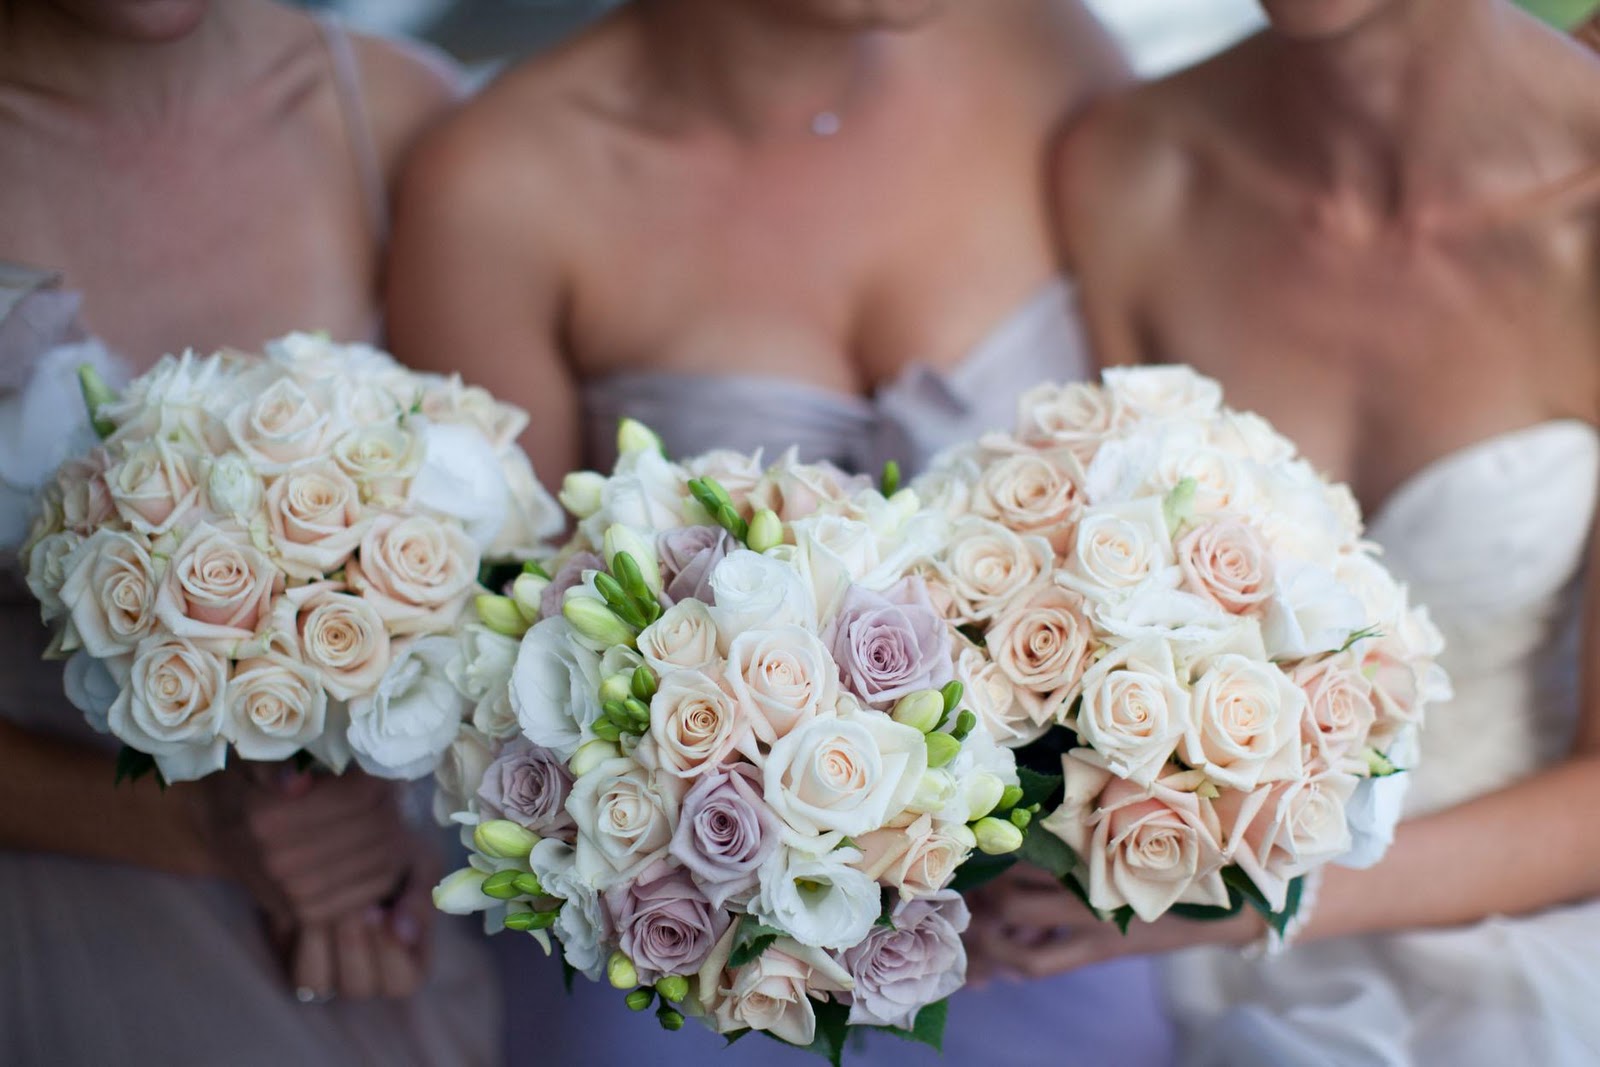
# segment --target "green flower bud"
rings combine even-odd
[[[531,625],[539,620],[544,590],[550,585],[550,579],[531,573],[523,573],[514,580],[512,590],[512,598],[519,612],[527,625]]]
[[[624,733],[635,732],[634,724],[625,705],[621,702],[605,702],[602,706],[604,720],[614,725]]]
[[[720,504],[715,513],[716,521],[739,541],[746,542],[748,537],[748,525],[731,504]]]
[[[606,971],[609,982],[615,989],[630,989],[639,985],[638,973],[633,963],[622,952],[618,951],[612,954],[607,963]]]
[[[894,460],[888,460],[883,466],[880,478],[880,492],[886,498],[893,497],[899,490],[902,479],[902,473],[899,463]]]
[[[582,777],[601,763],[620,756],[621,752],[617,745],[608,740],[592,740],[582,745],[569,760],[569,769],[575,778]]]
[[[929,769],[943,768],[959,755],[961,743],[949,734],[935,732],[926,736]]]
[[[636,530],[623,524],[614,524],[605,531],[603,538],[602,557],[607,560],[614,560],[619,555],[628,555],[637,567],[651,595],[658,594],[662,587],[658,557],[653,539],[646,537]],[[639,591],[629,590],[637,595]]]
[[[1016,806],[1024,797],[1024,792],[1020,786],[1006,786],[996,807],[1000,810],[1007,810]]]
[[[678,1031],[684,1026],[685,1020],[683,1014],[664,1005],[657,1011],[657,1017],[663,1029],[670,1031]]]
[[[530,911],[522,911],[508,914],[504,917],[504,924],[507,929],[522,932],[534,930],[537,919],[537,913]]]
[[[643,424],[630,418],[623,418],[619,425],[617,441],[617,450],[620,457],[639,452],[649,451],[664,452],[663,443],[659,436]]]
[[[629,697],[624,703],[626,712],[633,725],[642,730],[648,729],[650,725],[650,706],[634,697]]]
[[[658,682],[654,674],[648,666],[642,664],[634,670],[630,680],[630,689],[632,696],[646,703],[651,701],[658,688]]]
[[[1025,809],[1017,808],[1009,812],[1008,821],[1020,830],[1025,830],[1030,824],[1032,820],[1032,813]]]
[[[482,822],[474,829],[473,840],[475,847],[486,855],[503,859],[524,859],[539,841],[539,837],[521,826],[508,820],[500,819]]]
[[[515,601],[507,597],[490,594],[481,594],[475,598],[476,611],[481,621],[490,629],[497,633],[507,636],[520,638],[526,631],[529,625]]]
[[[458,870],[445,877],[433,890],[432,897],[435,908],[443,913],[463,915],[483,910],[490,906],[491,902],[482,889],[487,877],[485,873],[474,868],[468,867]]]
[[[514,885],[525,895],[532,897],[543,895],[543,888],[537,876],[531,872],[521,872],[514,881]]]
[[[93,365],[83,364],[78,369],[78,378],[81,392],[91,424],[97,435],[102,439],[109,437],[116,429],[115,424],[108,419],[101,418],[99,412],[102,406],[109,404],[118,399],[118,393],[110,387]]]
[[[988,815],[998,808],[1006,786],[997,776],[985,772],[972,775],[966,785],[966,797],[968,810],[967,821],[971,823]]]
[[[547,929],[554,925],[559,915],[559,909],[554,910],[531,912],[532,917],[528,928],[532,931],[539,931]]]
[[[687,997],[689,989],[688,978],[678,975],[671,975],[660,978],[655,984],[655,989],[666,1001],[679,1002]]]
[[[576,631],[588,639],[605,646],[632,645],[636,635],[635,629],[622,621],[605,603],[588,596],[569,596],[562,607],[563,615]]]
[[[942,770],[934,769],[925,772],[920,779],[908,808],[915,812],[928,814],[940,811],[953,800],[958,786],[952,775]]]
[[[892,718],[898,723],[914,728],[925,734],[935,730],[944,713],[944,702],[940,693],[933,690],[925,690],[910,694],[900,699],[895,705],[892,711]]]
[[[748,526],[748,547],[757,552],[763,553],[784,543],[785,538],[783,525],[777,514],[769,509],[762,509],[755,512]]]
[[[970,710],[962,710],[959,714],[951,735],[959,741],[965,741],[977,724],[977,716]]]
[[[620,742],[624,731],[613,722],[605,718],[601,718],[592,725],[592,730],[599,740],[605,742]]]
[[[625,997],[625,1003],[630,1010],[640,1012],[648,1009],[654,1003],[655,995],[653,991],[641,988],[633,990]]]
[[[497,872],[488,876],[483,883],[482,890],[485,895],[500,900],[511,900],[523,895],[515,883],[516,879],[522,872],[508,869]]]
[[[944,704],[944,710],[946,715],[954,714],[964,695],[964,685],[959,681],[953,680],[945,685],[940,691]]]
[[[616,703],[620,704],[629,698],[632,692],[630,675],[619,673],[610,676],[603,681],[599,693],[602,703]]]
[[[587,519],[600,510],[603,503],[603,494],[608,479],[593,470],[568,473],[564,479],[558,498],[561,504],[578,519]]]
[[[1022,831],[1009,822],[991,816],[978,821],[973,827],[978,849],[988,855],[1005,855],[1016,851],[1021,848],[1023,841]]]

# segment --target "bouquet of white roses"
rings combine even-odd
[[[247,761],[310,757],[337,771],[353,757],[370,773],[399,778],[426,775],[455,736],[467,708],[449,679],[455,630],[477,591],[480,562],[529,555],[561,528],[562,517],[515,443],[527,416],[454,378],[412,373],[376,349],[296,333],[268,345],[264,358],[235,352],[168,357],[117,396],[93,373],[84,374],[85,394],[101,446],[63,466],[48,489],[25,551],[29,585],[56,633],[51,652],[67,658],[66,692],[94,726],[124,742],[119,774],[157,769],[168,782],[200,777],[223,767],[229,747]]]
[[[467,826],[472,865],[446,878],[434,899],[447,912],[488,911],[490,927],[556,937],[567,965],[594,980],[606,976],[636,1011],[654,1005],[669,1029],[693,1014],[724,1035],[756,1030],[837,1058],[848,1026],[886,1027],[936,1044],[943,1029],[943,999],[964,983],[966,906],[947,885],[975,850],[1002,852],[1020,844],[1013,825],[996,816],[1021,802],[1014,761],[961,706],[949,629],[916,572],[940,548],[946,522],[909,492],[786,456],[774,465],[726,452],[674,464],[644,427],[625,422],[615,473],[569,476],[560,497],[579,522],[575,538],[543,569],[529,566],[505,598],[483,602],[464,691],[481,704],[440,771],[440,813]]]
[[[1448,695],[1448,682],[1434,662],[1443,640],[1361,538],[1359,510],[1347,487],[1327,484],[1262,418],[1224,408],[1218,384],[1179,366],[1106,371],[1103,384],[1042,385],[1022,398],[1018,428],[949,453],[918,488],[952,517],[953,528],[926,579],[959,635],[957,676],[986,728],[1046,775],[1023,770],[1030,797],[1060,797],[1059,807],[1029,831],[1024,855],[1060,876],[1105,918],[1154,920],[1173,907],[1194,918],[1221,917],[1250,902],[1281,931],[1298,907],[1303,877],[1326,862],[1372,863],[1387,843],[1399,798],[1373,781],[1412,764],[1425,705]]]

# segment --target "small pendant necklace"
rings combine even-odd
[[[814,113],[809,124],[810,133],[817,138],[832,138],[842,131],[845,115],[854,104],[858,95],[868,80],[869,69],[874,67],[873,57],[876,52],[875,41],[871,36],[858,41],[846,83],[832,106]]]

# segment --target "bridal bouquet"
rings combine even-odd
[[[932,595],[958,630],[957,671],[972,708],[1001,743],[1022,750],[1023,773],[1029,797],[1058,804],[1028,831],[1022,855],[1057,874],[1104,918],[1152,921],[1171,909],[1194,918],[1220,917],[1252,903],[1281,931],[1297,908],[1304,874],[1348,854],[1375,801],[1367,782],[1411,765],[1425,705],[1448,695],[1448,683],[1434,663],[1442,638],[1361,538],[1359,511],[1347,487],[1329,485],[1262,418],[1224,408],[1218,385],[1181,366],[1106,371],[1103,384],[1043,385],[1023,397],[1018,428],[948,454],[918,489],[952,517],[952,531],[926,576]]]
[[[314,759],[337,772],[353,757],[370,773],[397,778],[426,775],[455,737],[467,707],[449,678],[458,624],[474,596],[483,559],[528,556],[561,527],[561,516],[515,443],[527,416],[456,379],[413,373],[371,348],[296,333],[268,345],[264,355],[169,356],[118,396],[88,372],[84,392],[101,446],[62,467],[45,496],[26,551],[29,586],[56,632],[51,652],[67,658],[67,695],[96,728],[124,742],[119,775],[157,769],[166,782],[198,778],[223,767],[229,748],[246,760]]]
[[[982,731],[953,679],[952,635],[917,571],[941,545],[946,522],[912,493],[785,457],[775,464],[725,452],[673,464],[645,428],[625,422],[615,473],[569,476],[561,497],[578,522],[575,537],[544,569],[529,565],[505,596],[481,603],[482,623],[460,638],[474,649],[461,682],[478,709],[440,770],[440,813],[466,825],[471,864],[440,884],[434,899],[447,912],[489,911],[489,926],[555,938],[570,969],[621,988],[633,1010],[656,1009],[669,1030],[692,1014],[731,1039],[753,1030],[838,1058],[848,1026],[884,1027],[937,1045],[943,1028],[943,999],[964,983],[966,905],[947,885],[975,850],[1002,852],[1020,844],[1013,825],[996,815],[1021,802],[1013,755]]]

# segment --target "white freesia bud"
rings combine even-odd
[[[604,602],[589,596],[568,596],[563,605],[563,615],[576,631],[585,637],[606,647],[630,644],[635,638],[634,630],[616,616]]]
[[[604,762],[621,756],[621,749],[614,743],[598,739],[586,743],[579,747],[568,762],[569,769],[575,778],[583,776]]]
[[[1006,855],[1021,848],[1023,841],[1022,831],[1010,822],[992,817],[987,817],[978,821],[973,828],[978,849],[989,855]]]
[[[970,826],[960,824],[950,825],[943,830],[951,839],[959,843],[969,851],[978,848],[976,835]]]
[[[565,477],[558,498],[561,504],[578,519],[586,519],[600,510],[603,502],[603,493],[607,480],[603,475],[593,471],[580,471],[570,473]]]
[[[602,702],[625,702],[632,696],[631,675],[618,673],[607,677],[602,683],[600,689],[600,698]]]
[[[475,598],[475,608],[480,619],[490,630],[508,637],[520,638],[527,630],[528,624],[516,602],[509,598],[490,594],[481,594]]]
[[[924,814],[942,811],[956,796],[958,786],[954,777],[945,770],[929,770],[922,775],[912,799],[907,806],[909,810]]]
[[[473,835],[474,845],[485,854],[498,859],[521,859],[527,857],[540,839],[537,835],[509,820],[499,819],[482,822],[475,829]]]
[[[488,874],[468,867],[456,871],[444,878],[433,890],[432,897],[435,908],[447,914],[463,915],[485,910],[497,902],[483,893],[483,884]]]
[[[664,452],[663,442],[657,434],[642,423],[632,419],[626,418],[620,422],[617,440],[617,452],[622,456],[645,451]]]
[[[747,542],[749,548],[759,553],[763,553],[784,543],[784,531],[782,521],[776,513],[770,509],[763,508],[755,512],[748,525]]]
[[[662,581],[656,547],[652,538],[647,538],[631,527],[621,524],[612,524],[604,534],[602,551],[603,557],[608,564],[620,553],[627,553],[638,567],[645,583],[653,594],[660,594],[662,587]]]
[[[212,462],[207,479],[207,497],[213,511],[221,515],[245,515],[254,513],[262,498],[262,482],[249,462],[239,453],[226,453]]]
[[[935,690],[924,690],[907,695],[900,699],[893,708],[892,717],[896,722],[909,726],[925,734],[935,729],[944,714],[944,700],[942,694]]]
[[[1005,790],[1005,783],[998,777],[989,773],[981,772],[972,776],[966,783],[965,793],[968,809],[967,821],[971,822],[979,820],[993,812],[998,805]]]
[[[550,584],[549,580],[538,575],[530,573],[523,573],[516,578],[512,587],[512,598],[524,620],[530,624],[538,620],[541,609],[543,592]]]
[[[622,952],[618,951],[612,953],[607,963],[606,970],[609,982],[615,989],[631,989],[639,984],[639,977],[635,965]]]

